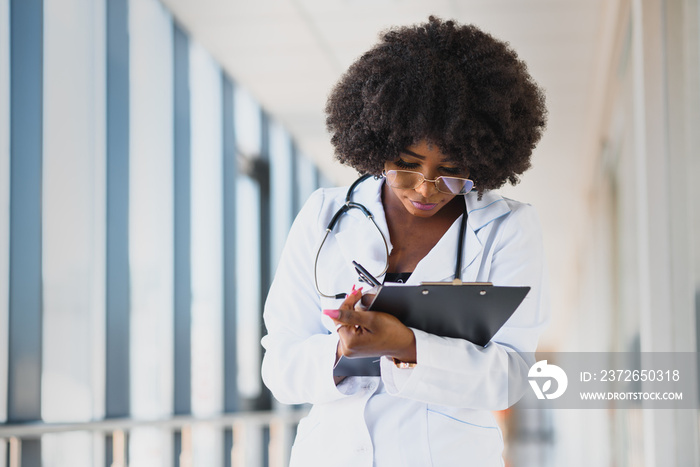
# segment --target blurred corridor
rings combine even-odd
[[[326,96],[341,73],[389,27],[423,21],[431,14],[475,25],[512,45],[548,94],[549,126],[520,185],[501,190],[506,196],[533,204],[540,215],[551,277],[552,323],[539,345],[542,352],[698,352],[700,323],[700,187],[695,179],[700,175],[700,9],[698,0],[264,0],[257,2],[213,0],[0,0],[0,466],[284,466],[296,423],[308,407],[287,407],[275,402],[260,381],[262,306],[291,222],[308,196],[318,187],[349,184],[357,174],[335,163],[322,115]],[[550,466],[700,466],[699,410],[656,410],[642,409],[506,411],[498,414],[507,438],[507,467]]]

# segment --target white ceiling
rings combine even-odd
[[[355,178],[354,171],[340,168],[334,161],[325,127],[323,110],[328,92],[344,70],[377,40],[379,32],[391,26],[425,21],[430,14],[475,25],[510,44],[527,63],[533,76],[546,91],[549,111],[548,129],[534,156],[533,169],[525,174],[520,186],[504,189],[508,196],[534,204],[541,215],[554,283],[553,306],[568,309],[576,297],[576,269],[582,218],[597,155],[604,80],[616,24],[614,0],[260,0],[162,0],[192,37],[206,47],[238,84],[246,88],[272,116],[290,131],[303,153],[315,160],[328,176],[340,184]]]

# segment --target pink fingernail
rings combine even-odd
[[[353,283],[352,289],[352,293],[354,294],[356,290],[355,286]]]
[[[323,312],[324,315],[328,316],[332,319],[337,319],[340,315],[340,310],[336,309],[324,309]]]
[[[361,292],[363,288],[364,287],[360,287],[359,289],[353,291],[353,295],[356,294],[361,293]]]

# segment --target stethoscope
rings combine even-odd
[[[372,213],[364,205],[352,201],[352,195],[357,186],[364,181],[373,176],[370,174],[365,174],[356,180],[348,189],[343,206],[335,213],[328,224],[323,238],[318,248],[314,263],[314,278],[316,290],[320,295],[327,298],[342,299],[346,297],[347,293],[341,293],[333,295],[329,295],[322,292],[319,287],[318,280],[317,267],[321,251],[327,238],[337,223],[340,217],[352,209],[358,209],[370,220],[381,237],[385,248],[386,260],[385,267],[377,277],[383,276],[387,271],[389,266],[389,248],[386,238],[377,224]],[[461,275],[463,248],[466,232],[468,214],[465,208],[460,227],[460,234],[458,238],[456,263],[455,272],[455,282],[461,283]]]

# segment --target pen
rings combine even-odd
[[[383,285],[379,281],[366,270],[362,265],[355,261],[351,261],[360,277],[361,281],[371,284],[373,286],[378,286]]]

